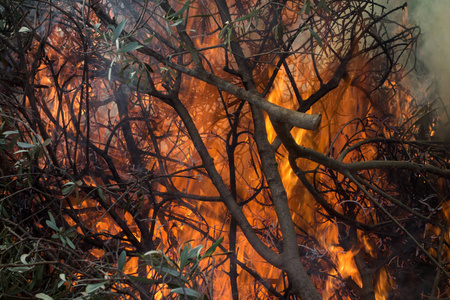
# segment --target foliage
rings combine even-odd
[[[49,140],[43,142],[41,137],[31,136],[32,144],[20,140],[19,130],[10,117],[2,113],[0,129],[0,154],[4,157],[10,153],[17,155],[13,171],[15,175],[2,176],[0,212],[0,262],[0,296],[8,299],[18,297],[24,298],[31,297],[44,300],[59,299],[109,299],[127,295],[136,298],[139,289],[132,286],[144,282],[156,287],[165,284],[166,280],[150,279],[143,277],[127,275],[123,273],[128,254],[124,250],[118,255],[117,264],[102,260],[86,262],[86,255],[75,246],[74,241],[78,244],[80,236],[73,227],[66,228],[60,226],[50,210],[46,219],[43,208],[37,213],[39,217],[45,219],[45,228],[37,228],[33,218],[18,219],[24,216],[23,210],[30,210],[25,207],[18,207],[27,204],[20,202],[18,195],[26,193],[33,185],[36,175],[30,172],[36,167],[49,145]],[[142,254],[144,263],[160,273],[163,279],[167,274],[182,280],[178,282],[170,279],[169,284],[173,287],[171,292],[197,299],[210,299],[206,296],[209,292],[203,289],[208,288],[211,280],[213,261],[201,263],[211,257],[223,239],[219,239],[200,256],[201,245],[192,249],[189,243],[178,252],[179,262],[174,262],[165,253],[158,251]],[[61,195],[66,196],[77,189],[77,183],[69,182],[62,186]],[[164,264],[159,265],[155,264],[155,254],[164,258]],[[121,290],[124,284],[130,290]],[[198,276],[202,276],[203,285],[199,281]],[[3,130],[8,127],[15,130]]]

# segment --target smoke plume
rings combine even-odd
[[[450,128],[448,110],[450,107],[450,35],[448,31],[450,30],[450,1],[446,0],[426,0],[408,0],[409,23],[420,26],[422,34],[419,39],[418,57],[419,61],[418,68],[415,73],[417,77],[422,77],[422,83],[427,82],[430,86],[421,91],[422,95],[426,91],[435,90],[435,94],[437,99],[436,107],[439,111],[440,117],[440,125],[438,136],[450,141]],[[428,101],[433,100],[429,98]]]

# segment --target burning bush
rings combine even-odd
[[[450,177],[448,143],[433,132],[441,116],[430,103],[437,96],[424,89],[422,99],[414,98],[405,84],[408,72],[415,72],[415,51],[419,28],[397,20],[399,15],[406,12],[406,4],[392,7],[371,0],[331,1],[143,1],[23,1],[4,1],[0,3],[1,113],[0,134],[1,173],[1,263],[2,281],[0,292],[9,297],[67,298],[88,297],[151,299],[245,299],[393,299],[448,296],[448,185]]]

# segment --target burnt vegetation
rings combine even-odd
[[[415,54],[420,28],[399,22],[407,7],[368,0],[192,1],[1,1],[0,13],[0,295],[6,299],[130,298],[139,299],[249,299],[407,299],[449,298],[449,272],[449,142],[435,134],[437,121],[447,116],[433,107],[437,95],[425,90],[423,99],[415,99],[405,85],[407,74],[415,71]]]

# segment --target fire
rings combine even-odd
[[[350,278],[360,287],[362,287],[361,278],[353,257],[361,250],[357,249],[343,249],[339,244],[339,233],[338,226],[335,222],[327,221],[318,224],[316,218],[316,208],[313,199],[308,196],[302,188],[291,168],[286,158],[280,161],[280,172],[283,176],[283,180],[289,199],[296,199],[291,202],[297,205],[291,205],[294,223],[303,224],[304,228],[309,228],[309,233],[317,238],[321,249],[315,249],[302,245],[310,255],[331,257],[336,269],[329,270],[323,294],[324,299],[331,298],[339,287],[346,280]],[[349,114],[345,111],[354,111],[353,100],[358,95],[347,86],[342,86],[342,91],[336,94],[343,97],[339,99],[327,99],[321,102],[322,111],[325,117],[320,132],[328,132],[325,134],[313,135],[304,130],[294,129],[292,133],[297,143],[310,146],[322,152],[326,152],[329,146],[329,139],[337,134],[344,124],[357,115]],[[296,109],[294,102],[287,86],[283,85],[287,77],[284,71],[268,99],[279,105],[287,106]],[[297,76],[296,81],[300,82],[304,81],[304,86],[308,86],[310,90],[304,90],[304,98],[313,93],[313,88],[304,73]],[[303,63],[292,67],[298,70],[312,70],[312,66],[308,69]],[[268,132],[269,140],[273,140],[276,135],[272,129]],[[383,292],[377,290],[377,299],[382,299]],[[270,120],[266,118],[267,127],[271,128]],[[363,115],[368,112],[362,109],[359,113]],[[306,165],[305,168],[314,168],[314,165]],[[339,206],[339,203],[333,204]]]
[[[176,97],[186,108],[222,180],[263,245],[277,254],[283,253],[283,235],[261,165],[254,136],[254,126],[250,107],[235,96],[194,77],[182,77],[168,64],[178,58],[171,57],[166,66],[151,69],[156,66],[135,48],[127,58],[133,62],[121,68],[119,55],[107,51],[124,49],[126,40],[108,42],[120,26],[118,21],[112,28],[98,27],[94,34],[88,34],[92,28],[86,28],[82,37],[68,27],[54,26],[49,36],[45,61],[35,78],[40,109],[39,114],[52,138],[53,148],[62,174],[60,199],[65,223],[75,227],[79,235],[87,235],[105,244],[104,249],[93,247],[87,251],[89,258],[100,261],[113,253],[128,253],[122,273],[150,280],[159,276],[157,269],[145,264],[145,252],[161,253],[180,258],[182,247],[189,244],[209,246],[223,236],[220,252],[226,253],[202,263],[201,268],[213,274],[194,283],[204,289],[213,281],[212,294],[215,298],[232,299],[231,283],[233,275],[242,299],[271,298],[277,292],[291,289],[282,270],[273,266],[257,253],[231,215],[216,185],[206,171],[198,147],[179,115],[170,104],[168,86],[182,86]],[[331,215],[299,178],[289,159],[289,152],[279,142],[270,117],[266,114],[267,139],[276,149],[276,157],[297,237],[298,251],[323,299],[354,299],[364,292],[373,292],[376,300],[387,299],[397,283],[388,267],[371,267],[370,262],[387,258],[380,255],[384,247],[375,230],[391,220],[377,216],[375,205],[356,183],[348,180],[348,176],[305,158],[296,158],[295,163],[308,182],[318,184],[317,192],[337,214]],[[400,75],[387,76],[373,94],[366,93],[375,83],[364,81],[365,76],[380,61],[361,53],[362,41],[348,56],[358,53],[361,57],[351,59],[337,86],[309,109],[308,114],[322,114],[321,128],[315,132],[293,127],[289,132],[297,144],[314,150],[341,163],[380,160],[375,144],[363,144],[354,151],[344,152],[351,146],[382,135],[388,139],[397,125],[412,117],[408,113],[414,99],[402,85]],[[300,109],[300,98],[307,99],[331,80],[347,57],[327,56],[329,39],[318,40],[314,31],[322,28],[304,27],[313,35],[310,42],[318,45],[313,52],[292,56],[277,70],[278,74],[266,99],[273,104],[292,110]],[[200,49],[215,75],[242,88],[238,76],[224,69],[236,70],[235,61],[229,62],[229,47],[215,47],[226,42],[216,34],[193,34],[193,45]],[[389,189],[387,174],[377,170],[364,170],[359,173],[377,183],[366,190],[374,191],[379,187]],[[261,94],[275,67],[271,64],[255,71],[256,87]],[[241,25],[231,23],[244,38],[255,38],[259,24],[248,23],[249,33]],[[292,29],[302,21],[292,2],[282,14],[290,16]],[[171,293],[167,285],[158,283],[152,289],[155,299],[164,299]],[[166,26],[159,39],[172,42],[176,26],[166,20]],[[450,233],[430,225],[424,236],[445,234],[445,242],[450,243]],[[441,253],[430,247],[429,254],[448,262],[449,251]],[[142,89],[161,91],[159,97],[131,88],[138,81]],[[129,37],[150,39],[157,33],[132,33]],[[360,224],[352,226],[339,220],[338,213]],[[90,49],[83,48],[80,38],[92,37]],[[393,117],[389,126],[377,126],[387,120],[378,118],[384,114]],[[207,4],[201,8],[194,5],[191,9],[200,15],[210,8]],[[180,54],[180,65],[191,67],[193,63]],[[199,29],[193,18],[185,20],[186,27]],[[448,222],[450,214],[447,204],[442,204],[442,213]],[[122,83],[118,78],[128,71],[135,74]],[[95,47],[105,50],[104,57],[96,57]],[[393,205],[381,196],[375,200],[387,206]],[[106,67],[100,65],[100,60],[116,60]],[[89,16],[94,24],[100,21],[91,10]],[[243,50],[249,57],[254,50],[251,45]],[[232,7],[230,15],[239,14],[239,7]],[[211,8],[207,13],[214,17],[220,13]],[[323,58],[319,65],[312,55],[319,55]],[[163,52],[169,46],[154,44]],[[372,228],[362,232],[360,223]],[[209,271],[211,262],[220,267]],[[176,7],[179,12],[186,6],[181,3]],[[181,270],[179,261],[171,260]],[[112,9],[107,15],[114,17]],[[358,33],[364,29],[354,27]]]

